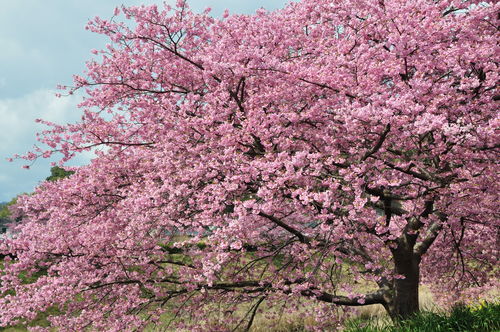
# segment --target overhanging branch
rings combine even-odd
[[[317,300],[334,304],[338,305],[353,306],[361,306],[375,304],[383,304],[385,300],[383,296],[385,292],[384,289],[361,296],[352,297],[334,295],[324,292],[323,292],[318,295],[315,294],[311,291],[306,291],[302,293],[302,295],[315,297]]]

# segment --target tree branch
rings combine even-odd
[[[406,174],[411,175],[416,178],[426,181],[429,181],[441,183],[442,182],[438,180],[440,179],[435,179],[428,174],[421,173],[413,171],[410,169],[405,169],[401,168],[390,162],[384,162],[384,164],[395,170],[399,171]]]
[[[420,257],[425,254],[430,247],[432,245],[442,229],[443,225],[442,220],[438,221],[433,222],[427,231],[427,232],[424,239],[415,246],[414,250],[414,254],[418,257]]]
[[[363,296],[352,297],[334,295],[324,292],[320,293],[319,295],[315,294],[312,290],[306,290],[301,293],[302,295],[315,298],[320,301],[334,304],[338,305],[353,306],[361,306],[375,304],[385,304],[384,295],[387,290],[379,290],[375,292],[369,293]]]
[[[380,149],[388,134],[391,128],[390,124],[386,124],[385,128],[376,144],[371,150],[367,151],[363,157],[362,156],[361,161],[364,161],[379,150]]]
[[[259,216],[266,218],[294,235],[298,238],[300,242],[307,244],[310,243],[310,239],[298,230],[287,224],[283,222],[279,219],[273,216],[267,214],[263,212],[259,212]]]
[[[254,319],[256,315],[258,308],[263,301],[264,301],[266,297],[264,296],[262,297],[261,297],[253,307],[251,311],[252,311],[252,313],[246,328],[245,331],[248,332],[253,324]]]

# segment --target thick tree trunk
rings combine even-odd
[[[409,317],[419,311],[419,267],[420,259],[414,256],[412,251],[404,250],[394,250],[395,273],[405,277],[402,279],[396,279],[393,281],[391,293],[385,306],[386,309],[393,320],[404,319]]]

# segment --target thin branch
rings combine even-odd
[[[172,49],[167,46],[164,44],[152,38],[142,36],[138,36],[134,38],[129,38],[132,39],[138,39],[142,40],[149,41],[168,51],[177,56],[183,60],[188,62],[189,63],[202,70],[204,70],[204,67],[200,64],[194,61],[179,53],[176,49]]]
[[[253,324],[254,319],[256,315],[258,308],[263,301],[264,301],[266,297],[264,296],[262,297],[261,297],[253,307],[251,316],[245,330],[246,332],[250,331],[250,329]]]

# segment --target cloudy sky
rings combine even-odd
[[[56,84],[71,84],[72,75],[83,73],[86,60],[90,58],[90,50],[102,48],[107,41],[102,37],[88,32],[84,28],[88,20],[96,16],[111,18],[115,6],[157,3],[162,4],[159,0],[0,0],[0,202],[8,201],[18,193],[29,192],[42,180],[49,175],[50,160],[37,160],[28,170],[20,168],[24,164],[21,160],[10,163],[5,160],[16,153],[23,154],[36,144],[35,133],[45,128],[35,123],[34,119],[41,118],[59,123],[73,122],[81,116],[75,105],[79,102],[77,96],[58,98],[54,96]],[[211,6],[213,15],[218,16],[227,8],[233,13],[252,13],[257,9],[263,7],[269,10],[283,7],[289,0],[188,0],[192,8],[198,12]],[[73,162],[82,164],[88,161],[84,155]],[[175,3],[170,0],[166,3]]]

